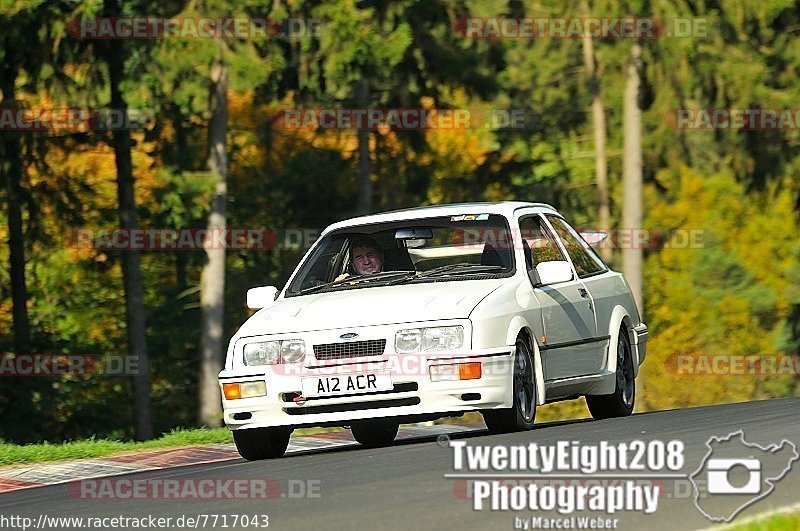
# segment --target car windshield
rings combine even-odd
[[[311,293],[407,283],[472,280],[508,276],[514,273],[513,247],[507,220],[503,216],[491,214],[475,214],[438,217],[352,227],[338,230],[325,235],[300,267],[298,273],[287,290],[287,297]]]

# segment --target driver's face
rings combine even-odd
[[[369,247],[355,247],[353,250],[353,264],[355,269],[358,274],[369,274],[381,272],[382,268],[382,263],[380,255],[376,249]]]

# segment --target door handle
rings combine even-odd
[[[589,298],[589,294],[587,290],[584,288],[579,288],[578,291],[581,297],[585,298]]]

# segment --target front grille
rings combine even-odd
[[[386,341],[384,338],[379,340],[374,340],[314,345],[314,353],[317,360],[332,360],[361,357],[370,356],[379,356],[383,354],[385,349]]]

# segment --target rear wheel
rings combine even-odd
[[[633,411],[635,399],[635,382],[633,360],[629,336],[624,325],[619,332],[616,352],[617,358],[617,364],[615,376],[616,382],[615,392],[609,395],[586,395],[586,401],[591,414],[594,419],[602,419],[629,416]]]
[[[250,429],[241,429],[232,431],[233,437],[238,451],[243,458],[250,461],[266,459],[279,458],[283,456],[287,448],[292,430],[291,428],[252,428]]]
[[[379,421],[365,421],[352,424],[351,429],[352,434],[356,441],[365,446],[371,448],[386,446],[391,445],[397,434],[399,427],[399,423],[381,420]]]
[[[530,349],[524,340],[518,339],[516,343],[516,352],[514,362],[513,389],[513,407],[506,409],[482,411],[485,424],[491,433],[504,433],[528,430],[533,427],[536,409],[536,391],[535,376]]]

